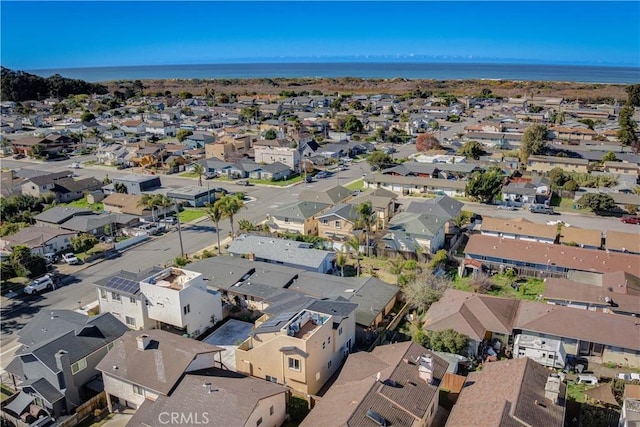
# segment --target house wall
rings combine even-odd
[[[144,296],[140,295],[134,299],[135,303],[131,302],[129,295],[120,294],[121,301],[113,300],[112,291],[97,286],[97,294],[101,313],[108,312],[112,314],[116,317],[124,324],[131,329],[135,330],[146,329],[151,329],[156,326],[156,322],[149,318]],[[126,316],[134,318],[135,325],[126,324]],[[100,291],[104,289],[105,295]]]
[[[34,183],[30,182],[26,182],[21,186],[21,190],[22,194],[26,195],[30,195],[36,197],[40,196],[40,195],[48,192],[53,191],[54,185],[53,183],[41,185],[39,186]]]
[[[287,416],[286,411],[286,394],[283,392],[276,395],[260,400],[249,417],[244,425],[246,427],[256,427],[259,419],[262,419],[261,426],[270,427],[270,426],[279,427],[285,422]],[[270,415],[270,409],[272,406],[274,410],[273,415]]]
[[[342,333],[339,333],[340,327],[336,331],[332,329],[333,322],[331,318],[313,332],[311,336],[305,340],[280,333],[276,334],[261,334],[248,339],[236,351],[236,366],[238,371],[250,375],[264,379],[268,376],[277,378],[277,382],[288,386],[301,393],[308,394],[315,394],[342,364],[345,355],[342,347],[350,338],[351,346],[355,341],[355,316],[350,316],[341,323]],[[293,352],[286,354],[279,350],[284,347],[295,347],[308,354],[307,359]],[[288,362],[289,357],[300,360],[300,372],[288,368]],[[250,344],[252,348],[248,350],[246,344]]]
[[[73,379],[75,387],[79,390],[79,389],[101,373],[96,368],[97,364],[104,358],[108,351],[106,346],[105,346],[85,357],[87,365],[87,367],[73,375]]]
[[[587,165],[559,164],[552,164],[548,162],[542,162],[533,160],[530,160],[527,169],[531,171],[544,172],[548,172],[557,167],[561,168],[567,172],[575,172],[586,173],[588,172]]]
[[[323,224],[323,219],[318,220],[318,236],[332,240],[334,236],[329,237],[328,233],[332,234],[336,236],[342,236],[346,237],[350,235],[354,227],[354,224],[350,222],[336,216],[332,217],[326,218],[328,224]],[[336,222],[339,223],[340,228],[336,228]]]
[[[609,346],[605,346],[602,357],[602,363],[614,363],[623,367],[638,368],[640,367],[640,350],[632,350]]]
[[[71,243],[70,240],[73,235],[63,235],[54,237],[45,243],[45,248],[40,247],[36,248],[33,248],[31,252],[34,254],[38,254],[43,255],[46,253],[57,253],[62,251],[71,247]]]
[[[202,369],[213,368],[211,367],[216,367],[216,355],[220,353],[212,352],[211,353],[197,354],[195,358],[189,365],[185,370],[185,372],[190,372]]]
[[[145,400],[145,398],[155,401],[159,395],[158,393],[143,387],[143,395],[135,394],[133,390],[133,384],[112,376],[105,372],[104,371],[102,376],[104,385],[105,392],[127,402],[127,406],[137,409]]]
[[[286,147],[255,146],[254,149],[256,163],[260,163],[271,164],[277,162],[281,162],[296,171],[299,165],[300,159],[297,149]]]
[[[434,254],[440,249],[441,249],[444,244],[445,237],[444,232],[444,227],[441,227],[433,238],[429,239],[416,237],[415,240],[419,245],[430,253]]]

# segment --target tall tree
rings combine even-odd
[[[163,219],[166,219],[167,211],[174,203],[170,198],[163,194],[157,194],[156,197],[156,207],[161,208],[162,208],[163,214]]]
[[[391,156],[381,151],[375,151],[367,156],[367,162],[371,167],[377,169],[375,170],[380,170],[384,168],[393,163]]]
[[[158,199],[156,194],[150,194],[148,193],[143,195],[139,200],[137,205],[151,210],[152,216],[152,221],[154,222],[156,221],[155,214],[155,210],[158,205]]]
[[[433,135],[429,133],[422,133],[417,136],[416,141],[416,151],[421,152],[433,150],[440,149],[441,147],[440,143],[437,138]]]
[[[202,186],[202,176],[204,175],[205,171],[204,166],[198,163],[195,163],[193,166],[192,171],[197,175],[198,179],[199,186]]]
[[[547,126],[536,124],[528,127],[525,131],[523,135],[520,150],[520,159],[525,164],[530,155],[543,154],[547,148],[546,144],[547,136]]]
[[[234,222],[234,217],[241,209],[246,207],[243,201],[234,195],[227,194],[221,197],[216,203],[220,202],[220,208],[222,210],[224,217],[229,218],[232,238],[235,239]]]
[[[345,243],[350,251],[353,251],[357,264],[357,277],[359,277],[361,269],[360,248],[360,239],[356,235],[351,235]]]
[[[476,141],[468,141],[458,150],[458,154],[465,156],[466,158],[479,159],[480,156],[484,154],[484,150],[482,144]]]
[[[207,215],[215,225],[216,232],[217,238],[217,242],[218,254],[221,254],[220,235],[219,225],[220,221],[224,218],[224,213],[220,202],[221,200],[220,198],[213,203],[206,203],[206,213]]]
[[[487,171],[477,171],[472,174],[467,183],[465,191],[470,196],[478,200],[482,203],[491,203],[500,192],[503,184],[503,180],[502,171],[498,168],[493,168]]]
[[[370,246],[369,237],[373,224],[375,224],[375,212],[372,207],[372,203],[368,201],[367,202],[363,202],[358,205],[355,210],[356,214],[357,214],[356,227],[363,229],[365,231],[366,243],[366,255],[370,257]]]
[[[638,136],[636,132],[637,128],[637,123],[633,120],[634,108],[632,105],[625,105],[620,111],[618,120],[619,128],[617,135],[618,138],[623,144],[633,146],[638,152]]]
[[[627,104],[628,104],[635,107],[640,107],[640,84],[632,84],[634,85],[629,85],[626,89],[626,91],[628,95]]]

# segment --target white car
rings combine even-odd
[[[67,254],[63,254],[62,257],[63,261],[70,265],[76,265],[80,263],[80,260],[72,253],[65,253]]]
[[[31,283],[24,288],[24,293],[30,295],[34,295],[45,290],[50,288],[54,290],[55,286],[53,280],[51,276],[47,274],[47,275],[41,277],[33,280]]]
[[[78,162],[74,162],[70,164],[69,167],[73,169],[79,169],[81,168],[81,164]]]

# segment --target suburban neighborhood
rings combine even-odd
[[[204,93],[149,93],[140,80],[122,83],[121,91],[1,102],[2,197],[0,230],[2,334],[0,418],[3,426],[156,425],[267,426],[637,426],[640,419],[640,159],[637,130],[640,84],[627,87],[628,99],[582,100],[523,93],[513,97],[496,96],[488,86],[475,96],[420,92],[403,95],[282,91],[279,95]]]

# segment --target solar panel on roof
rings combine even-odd
[[[106,286],[118,291],[120,291],[131,294],[136,294],[139,290],[139,283],[135,281],[127,279],[122,277],[117,276],[111,278],[107,281]]]

